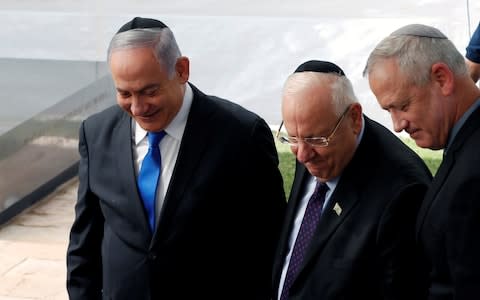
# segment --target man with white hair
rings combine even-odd
[[[415,217],[431,178],[431,174],[421,158],[385,127],[364,115],[349,80],[338,66],[330,62],[313,60],[303,63],[288,78],[284,86],[282,97],[282,111],[284,131],[279,130],[279,141],[289,145],[297,160],[294,180],[288,203],[286,216],[274,265],[274,300],[334,300],[343,299],[394,300],[417,299],[423,293],[417,289],[416,254],[414,242]]]

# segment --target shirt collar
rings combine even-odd
[[[169,136],[175,138],[173,139],[181,140],[191,106],[193,99],[193,92],[189,84],[186,84],[182,105],[178,113],[166,128],[164,129]],[[137,124],[137,123],[132,117],[132,123],[134,135],[134,139],[136,146],[147,136],[147,131]]]
[[[478,99],[477,99],[475,103],[472,105],[470,107],[455,124],[451,130],[449,136],[448,141],[445,147],[444,152],[444,156],[446,153],[448,148],[452,143],[456,135],[457,135],[461,128],[465,123],[470,116],[480,105],[480,98]]]

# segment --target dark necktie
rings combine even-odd
[[[307,249],[313,236],[321,216],[323,204],[324,204],[326,192],[328,191],[328,187],[325,183],[317,182],[315,189],[307,205],[300,229],[298,233],[290,260],[281,294],[281,300],[285,300],[288,298],[289,290],[297,275],[304,258]]]
[[[159,177],[161,170],[161,159],[159,145],[160,142],[165,135],[164,131],[159,132],[150,132],[147,134],[149,145],[148,151],[142,163],[141,169],[138,176],[138,182],[137,182],[139,190],[145,209],[146,210],[151,231],[153,232],[155,227],[155,202]]]

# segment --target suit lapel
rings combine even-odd
[[[340,180],[335,190],[324,209],[313,239],[306,254],[299,272],[295,281],[301,281],[303,276],[308,276],[306,271],[310,265],[320,253],[327,242],[342,222],[347,218],[351,211],[360,199],[355,192],[359,188],[350,186],[358,176],[354,178],[353,171],[348,171],[353,168],[348,168],[342,176],[345,180]],[[297,166],[298,171],[295,177],[295,181],[292,186],[292,190],[289,200],[289,207],[286,217],[286,225],[282,232],[277,255],[276,263],[274,267],[275,281],[273,286],[277,287],[278,285],[284,261],[288,251],[288,243],[296,213],[300,202],[303,189],[305,182],[311,176],[303,166]],[[342,208],[340,213],[334,210],[335,206]],[[359,157],[357,161],[365,158]],[[357,169],[354,165],[353,169]]]
[[[307,270],[309,266],[320,253],[328,241],[335,232],[342,222],[344,222],[360,199],[355,191],[359,191],[357,188],[350,186],[353,178],[345,178],[349,175],[345,174],[344,180],[341,178],[335,190],[324,209],[320,220],[313,239],[307,251],[300,270],[297,279],[301,281],[302,274]],[[333,208],[340,208],[341,210],[336,210]]]
[[[440,189],[443,185],[450,171],[454,164],[454,156],[450,154],[448,158],[444,158],[432,182],[428,191],[425,196],[419,211],[417,219],[416,230],[416,238],[418,241],[421,230],[424,223],[425,218]]]
[[[124,201],[118,203],[119,207],[127,218],[131,218],[130,222],[139,224],[143,229],[142,232],[150,232],[142,201],[139,194],[136,181],[136,177],[134,163],[134,158],[132,148],[132,133],[131,118],[125,113],[123,113],[121,120],[112,135],[115,137],[114,148],[119,158],[118,161],[126,163],[116,163],[117,171],[117,175],[121,185],[125,191]],[[151,235],[145,235],[150,239]]]
[[[275,262],[273,269],[273,274],[275,274],[273,286],[278,286],[278,284],[288,250],[288,243],[295,218],[301,198],[303,187],[305,186],[305,182],[311,176],[303,165],[296,161],[296,165],[295,174],[288,202],[288,206],[284,220],[285,220],[278,244]]]
[[[191,85],[193,92],[193,99],[179,151],[170,183],[168,187],[160,217],[151,246],[152,247],[161,240],[168,239],[173,232],[171,225],[175,217],[178,207],[182,204],[184,192],[188,190],[189,182],[196,173],[195,170],[200,160],[203,156],[212,138],[208,133],[212,131],[209,127],[211,125],[210,119],[213,112],[212,107],[206,100],[206,96],[192,85]]]

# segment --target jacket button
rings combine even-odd
[[[155,260],[157,257],[158,256],[154,253],[149,253],[148,255],[148,259],[151,260]]]

